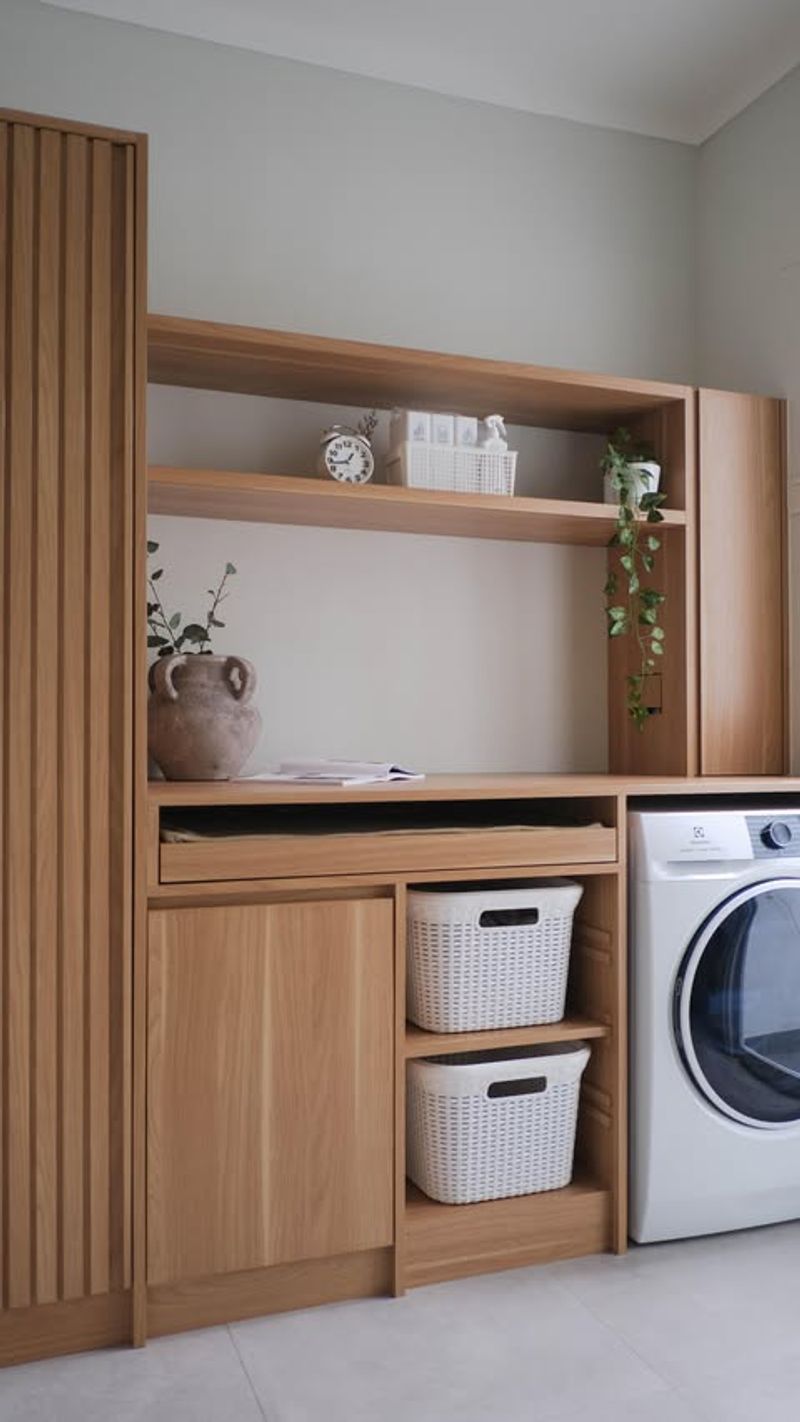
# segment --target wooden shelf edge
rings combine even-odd
[[[170,316],[152,313],[148,319],[148,377],[151,382],[340,404],[438,409],[458,408],[465,414],[483,415],[489,408],[500,408],[509,422],[604,433],[629,417],[694,399],[693,387],[512,362]]]
[[[405,1056],[408,1060],[431,1056],[446,1055],[453,1052],[491,1050],[498,1048],[556,1043],[573,1040],[606,1038],[611,1034],[610,1026],[594,1019],[570,1014],[557,1023],[510,1028],[448,1033],[429,1032],[411,1023],[406,1023]]]
[[[611,1250],[611,1193],[590,1177],[579,1173],[564,1189],[467,1205],[445,1205],[429,1199],[411,1183],[407,1182],[404,1241],[406,1254],[404,1284],[411,1287],[487,1272]]]
[[[331,527],[448,536],[600,546],[607,544],[616,523],[615,506],[585,501],[431,491],[375,484],[353,487],[317,478],[230,471],[152,466],[149,471],[148,506],[152,514],[271,522],[301,526]],[[665,510],[663,528],[685,527],[687,518],[683,510]]]

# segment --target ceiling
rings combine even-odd
[[[800,0],[400,0],[165,0],[48,0],[54,4],[148,27],[519,109],[698,144],[800,62]]]

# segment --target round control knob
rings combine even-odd
[[[772,849],[785,849],[793,840],[793,831],[788,823],[776,820],[763,828],[761,837],[765,845]]]

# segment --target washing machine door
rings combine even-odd
[[[768,880],[742,888],[717,908],[699,930],[686,953],[675,984],[674,1019],[676,1039],[685,1066],[697,1088],[716,1109],[738,1122],[760,1129],[783,1129],[800,1121],[800,878]]]

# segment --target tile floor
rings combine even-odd
[[[155,1341],[145,1351],[113,1350],[0,1371],[1,1422],[589,1422],[793,1422],[800,1414],[800,1223],[696,1241],[634,1249],[622,1260],[605,1256],[414,1290],[405,1299],[349,1303]]]

